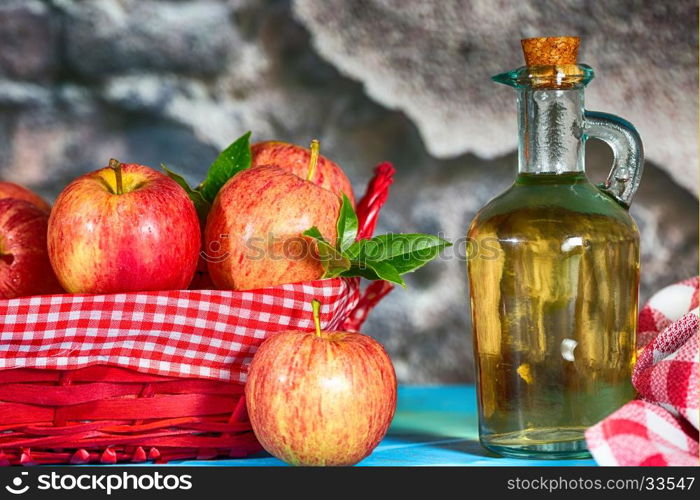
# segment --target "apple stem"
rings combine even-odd
[[[121,167],[121,163],[116,159],[112,158],[109,162],[109,166],[114,170],[116,179],[116,194],[120,195],[123,194],[123,188]]]
[[[316,299],[312,299],[312,304],[313,318],[317,337],[321,337],[320,314],[321,302]]]
[[[316,139],[311,141],[310,147],[311,151],[311,155],[308,168],[308,172],[306,180],[311,181],[314,176],[316,169],[318,161],[320,148],[320,142]]]

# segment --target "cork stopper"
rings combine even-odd
[[[538,38],[530,38],[521,40],[526,63],[526,77],[527,85],[539,89],[563,89],[576,88],[587,83],[592,77],[592,72],[586,76],[584,67],[577,64],[577,58],[580,39],[576,37],[542,37]]]
[[[552,66],[575,65],[577,61],[578,50],[580,41],[579,37],[543,37],[539,38],[530,38],[521,40],[522,47],[524,54],[526,64],[528,67],[535,66]]]

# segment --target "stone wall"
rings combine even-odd
[[[162,161],[197,181],[220,149],[247,130],[253,130],[255,140],[274,138],[305,144],[313,137],[321,138],[323,151],[343,165],[360,193],[377,162],[390,159],[398,168],[397,180],[379,225],[379,231],[441,232],[451,239],[461,238],[476,210],[513,180],[515,164],[513,95],[507,90],[469,73],[506,70],[519,64],[517,39],[535,32],[541,19],[534,2],[512,2],[521,6],[510,15],[493,18],[485,2],[300,1],[294,6],[285,1],[147,0],[0,0],[0,177],[28,185],[51,199],[75,176],[105,165],[110,157],[157,167]],[[646,150],[653,152],[632,211],[641,228],[643,251],[642,297],[664,285],[697,272],[698,206],[695,195],[697,110],[697,15],[691,2],[677,2],[688,14],[674,17],[674,52],[664,59],[647,50],[654,40],[667,41],[663,8],[650,1],[618,2],[632,11],[629,31],[614,28],[609,19],[624,16],[626,9],[595,7],[566,18],[570,31],[583,19],[579,33],[597,40],[590,49],[643,54],[655,61],[646,71],[661,76],[637,80],[659,126],[644,134]],[[377,309],[364,329],[387,345],[403,382],[472,381],[471,336],[464,262],[452,254],[409,277],[409,289],[394,291]],[[630,117],[631,106],[604,100],[607,75],[618,93],[626,91],[619,78],[638,75],[628,67],[622,76],[600,73],[593,96],[600,108]],[[591,178],[604,179],[612,158],[606,147],[592,140],[587,146],[587,163]],[[452,13],[479,30],[458,30],[444,38],[439,29],[457,29]],[[469,85],[462,94],[452,93],[455,75],[463,74]],[[431,54],[450,70],[430,75]],[[438,113],[446,106],[462,112],[451,123]],[[461,61],[451,55],[455,39],[466,58]],[[582,2],[563,2],[563,16]],[[530,17],[522,31],[514,23],[525,15]],[[638,34],[640,22],[648,36],[642,45]],[[432,114],[430,103],[443,103]],[[386,50],[386,64],[376,57]]]

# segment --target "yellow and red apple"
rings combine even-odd
[[[289,464],[312,466],[336,466],[353,465],[369,455],[386,433],[395,412],[397,392],[396,378],[391,360],[381,345],[370,337],[357,333],[338,331],[321,331],[318,317],[318,302],[314,301],[314,316],[316,332],[288,331],[275,334],[264,341],[256,352],[249,369],[245,392],[249,416],[255,435],[266,451]]]
[[[251,146],[252,166],[274,165],[290,172],[301,178],[306,178],[311,158],[311,150],[294,144],[278,141],[257,142]],[[344,193],[355,207],[355,201],[351,183],[340,166],[326,157],[319,155],[317,165],[313,174],[309,180],[315,184],[334,193],[341,198]]]
[[[301,233],[315,225],[328,241],[336,241],[336,224],[340,207],[340,198],[332,191],[326,189],[307,179],[313,178],[317,155],[307,166],[305,178],[276,165],[266,165],[249,168],[235,175],[221,189],[217,195],[208,216],[205,232],[205,250],[210,278],[218,288],[239,290],[260,288],[321,278],[324,272],[313,242]]]
[[[198,218],[194,205],[184,190],[173,180],[149,167],[112,161],[111,166],[87,174],[72,181],[57,198],[49,220],[48,235],[48,249],[52,265],[61,284],[69,293],[111,293],[141,291],[186,289],[193,277],[197,263],[201,239]]]
[[[41,210],[48,214],[50,212],[51,208],[50,204],[37,194],[30,190],[20,185],[9,182],[0,182],[0,199],[11,198],[24,200],[31,203]]]

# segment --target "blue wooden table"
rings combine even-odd
[[[570,466],[595,466],[594,460],[529,460],[502,458],[483,449],[478,440],[475,386],[404,386],[399,388],[397,412],[388,434],[372,454],[359,464],[363,466]],[[187,461],[173,462],[172,465],[186,465],[201,466],[206,465],[229,466],[277,466],[285,464],[265,453],[255,457],[206,461]]]

